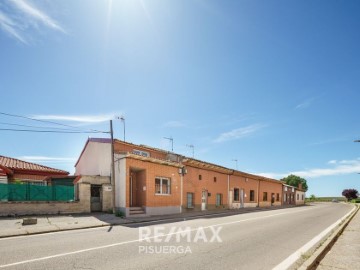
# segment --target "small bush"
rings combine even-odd
[[[360,198],[355,199],[351,200],[351,203],[360,203]]]
[[[116,211],[115,216],[122,218],[125,217],[125,213],[122,211]]]

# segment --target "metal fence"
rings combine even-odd
[[[0,184],[0,201],[74,201],[74,186],[62,186],[58,185],[50,186],[41,186],[25,183],[21,184]]]

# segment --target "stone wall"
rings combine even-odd
[[[111,211],[113,206],[112,196],[113,192],[112,191],[112,186],[110,183],[110,177],[104,176],[82,176],[78,182],[80,184],[85,184],[89,185],[89,194],[83,196],[83,199],[79,198],[81,202],[81,200],[88,200],[89,202],[89,210],[90,208],[90,196],[91,198],[90,187],[92,185],[101,185],[101,195],[102,211],[106,212],[110,210],[111,208]]]

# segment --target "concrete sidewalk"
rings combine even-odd
[[[295,206],[279,207],[257,208],[228,209],[213,211],[194,212],[168,215],[155,216],[139,217],[133,216],[125,218],[116,217],[115,215],[106,213],[93,213],[89,215],[69,215],[47,216],[32,216],[37,218],[37,224],[33,225],[23,225],[23,219],[28,217],[0,218],[0,238],[25,235],[63,231],[99,227],[106,226],[131,224],[151,222],[162,222],[188,219],[207,218],[239,214],[260,211],[266,211],[291,207],[297,207]]]
[[[350,269],[360,269],[360,212],[359,210],[350,222],[341,235],[337,240],[334,245],[331,249],[321,261],[317,269],[321,270]]]

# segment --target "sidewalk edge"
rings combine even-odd
[[[316,269],[319,264],[341,235],[353,218],[358,212],[360,208],[360,206],[359,205],[355,205],[354,209],[353,209],[351,214],[342,222],[337,229],[324,238],[326,240],[322,243],[320,243],[320,246],[316,247],[316,248],[313,254],[303,263],[296,269],[301,270],[312,270]]]

